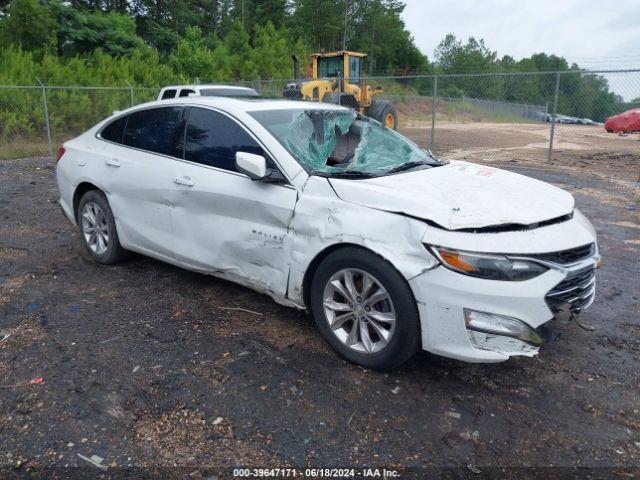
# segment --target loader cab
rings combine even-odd
[[[317,62],[317,74],[318,78],[331,78],[344,77],[344,70],[343,59],[339,57],[330,57],[326,58],[319,58]]]
[[[359,84],[363,62],[366,55],[361,53],[345,51],[338,51],[338,52],[312,54],[313,79],[326,79],[339,78],[343,79],[348,83]]]
[[[391,129],[396,129],[398,124],[398,118],[396,109],[390,101],[375,96],[384,92],[381,87],[368,85],[362,74],[366,54],[344,50],[330,53],[318,53],[311,55],[312,78],[307,80],[301,80],[298,58],[292,54],[295,82],[287,84],[283,92],[283,97],[318,102],[332,103],[351,108],[358,112],[374,119]]]

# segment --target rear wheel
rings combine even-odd
[[[127,253],[120,244],[116,229],[114,218],[107,199],[103,192],[96,190],[90,190],[82,196],[78,205],[77,220],[85,247],[94,261],[104,264],[117,263],[126,257]]]
[[[372,102],[365,112],[366,116],[370,117],[378,121],[387,127],[396,130],[398,125],[397,118],[397,111],[392,103],[384,100],[377,100]]]
[[[420,348],[420,326],[416,303],[405,280],[392,265],[377,255],[362,249],[349,247],[341,249],[329,255],[320,265],[313,278],[311,289],[311,306],[316,324],[324,337],[334,349],[349,361],[374,369],[388,369],[402,364]]]

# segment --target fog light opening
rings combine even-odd
[[[535,330],[520,320],[515,318],[486,312],[482,312],[469,309],[464,309],[464,313],[465,325],[468,331],[470,340],[474,343],[478,340],[482,340],[485,344],[488,337],[507,337],[515,339],[537,348],[543,344],[543,339]],[[471,332],[477,332],[485,335],[472,335]]]

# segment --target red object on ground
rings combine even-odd
[[[44,378],[42,377],[37,377],[33,379],[28,383],[31,385],[38,384],[44,382]]]
[[[640,108],[638,109],[632,109],[617,115],[607,118],[604,125],[607,132],[612,132],[616,133],[640,131]]]

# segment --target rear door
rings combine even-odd
[[[189,107],[184,147],[185,161],[176,163],[177,191],[173,216],[176,258],[198,269],[217,273],[230,279],[281,295],[285,293],[288,273],[290,241],[287,232],[296,202],[296,191],[292,186],[253,181],[235,169],[235,152],[240,151],[267,156],[266,152],[251,134],[234,119],[221,112],[205,108]]]
[[[177,142],[182,136],[184,107],[167,106],[136,111],[127,116],[121,142],[115,142],[113,138],[107,139],[115,144],[103,151],[103,180],[121,239],[123,246],[131,246],[169,258],[173,257],[173,231],[171,221],[171,210],[174,193],[174,175],[175,161],[172,156],[182,156],[182,152],[176,153]],[[107,133],[106,127],[100,135]]]

